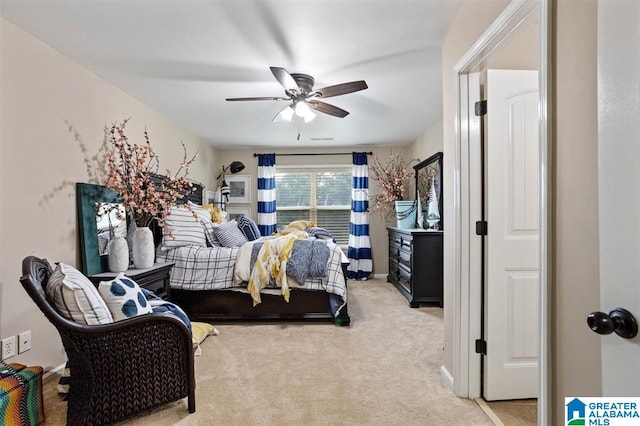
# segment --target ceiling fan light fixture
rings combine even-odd
[[[309,106],[305,101],[299,101],[296,103],[295,110],[295,114],[299,117],[304,118],[305,123],[307,123],[311,121],[315,118],[315,115]]]
[[[292,119],[295,112],[291,105],[286,107],[286,108],[282,109],[276,117],[274,121],[285,121],[290,122]]]

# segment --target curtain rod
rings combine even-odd
[[[347,152],[345,153],[283,153],[279,154],[277,153],[274,155],[279,156],[310,156],[339,155],[351,155],[354,153],[352,152]],[[260,155],[261,154],[255,153],[254,152],[253,156],[256,157]],[[366,152],[367,155],[373,155],[373,152]]]

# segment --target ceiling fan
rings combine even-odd
[[[305,119],[305,123],[310,121],[316,116],[311,109],[340,118],[347,116],[349,112],[333,105],[320,101],[320,99],[337,96],[363,90],[368,88],[366,82],[362,80],[333,85],[313,90],[314,79],[311,75],[296,73],[289,73],[286,69],[279,67],[269,67],[276,79],[285,88],[285,97],[259,97],[227,98],[226,101],[239,101],[278,100],[292,101],[274,117],[273,121],[291,121],[294,114]]]

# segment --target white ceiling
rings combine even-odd
[[[414,140],[442,117],[441,41],[462,0],[211,0],[207,1],[163,0],[78,0],[14,1],[0,0],[0,11],[3,17],[168,117],[213,145],[221,148],[380,145],[406,144]],[[343,119],[319,113],[312,123],[273,123],[272,118],[287,104],[282,101],[228,102],[226,97],[283,96],[284,92],[269,70],[270,66],[284,67],[290,72],[306,73],[316,77],[315,88],[356,80],[366,80],[369,89],[332,98],[325,101],[351,112]]]

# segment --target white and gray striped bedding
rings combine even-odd
[[[170,288],[186,290],[213,290],[239,288],[234,282],[234,269],[239,247],[211,247],[185,246],[163,251],[158,249],[157,256],[157,262],[174,262],[175,266],[171,269]],[[300,288],[324,291],[340,296],[345,303],[347,299],[346,286],[341,264],[343,256],[339,247],[333,243],[329,243],[330,254],[327,266],[327,278],[308,278]],[[243,283],[240,288],[247,286]]]

